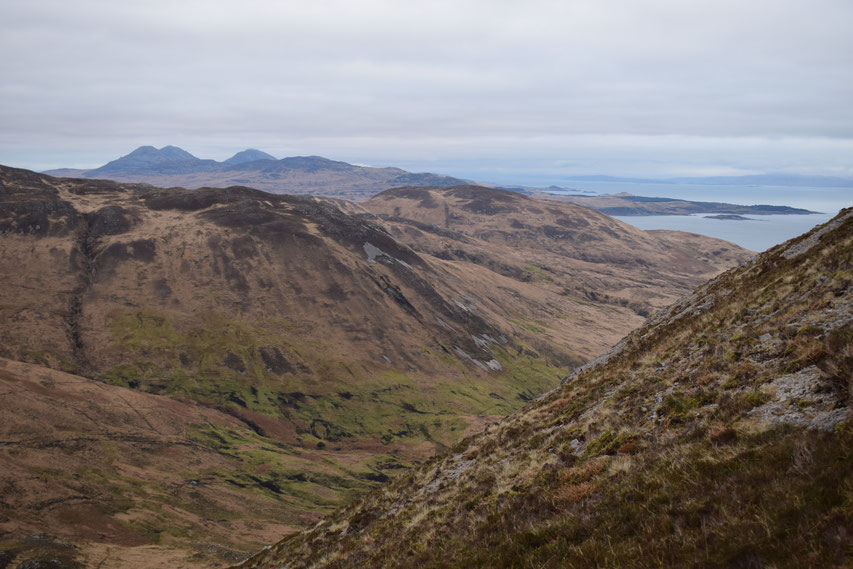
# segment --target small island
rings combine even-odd
[[[703,216],[707,219],[728,220],[742,221],[746,220],[753,221],[757,221],[753,218],[745,217],[740,215],[734,214],[716,214],[718,215],[713,215]]]

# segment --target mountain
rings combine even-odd
[[[278,160],[266,153],[255,149],[247,149],[222,162],[200,159],[177,147],[167,146],[158,150],[151,146],[142,146],[127,155],[98,168],[90,170],[62,169],[44,172],[49,175],[143,183],[164,187],[183,187],[192,189],[204,187],[228,187],[234,185],[244,185],[279,194],[308,194],[355,200],[364,200],[384,189],[406,185],[427,186],[450,186],[467,183],[460,179],[428,173],[412,173],[396,168],[377,168],[354,165],[317,156],[305,156],[289,157]]]
[[[638,326],[652,312],[673,302],[721,270],[747,260],[751,254],[726,242],[680,232],[642,231],[597,212],[571,204],[535,199],[518,193],[475,186],[461,186],[449,188],[403,188],[387,190],[358,206],[385,224],[393,237],[418,252],[455,263],[477,266],[504,277],[534,285],[538,290],[518,298],[502,294],[497,305],[535,314],[532,321],[516,318],[517,324],[537,329],[539,338],[561,345],[572,345],[585,358],[593,357],[619,339],[608,333],[601,334],[590,328],[567,326],[562,310],[531,310],[520,307],[535,297],[556,308],[566,301],[598,304],[633,311]],[[620,317],[611,313],[600,322],[605,328],[615,324]]]
[[[273,193],[308,194],[363,202],[384,190],[399,187],[447,187],[470,184],[467,180],[430,173],[413,173],[397,168],[379,168],[355,165],[318,156],[295,156],[277,160],[274,156],[256,149],[243,150],[223,162],[198,158],[178,147],[168,146],[158,149],[151,146],[141,146],[129,154],[96,169],[86,170],[65,168],[46,171],[47,175],[144,183],[164,187],[183,187],[193,189],[204,187],[228,187],[234,185],[245,185]],[[510,189],[544,199],[571,201],[613,215],[654,215],[702,213],[751,214],[810,213],[805,210],[772,206],[739,206],[730,204],[695,202],[665,198],[644,198],[630,195],[608,196],[559,196],[541,189],[517,187]],[[623,178],[608,176],[580,176],[566,179],[579,181],[672,184],[771,185],[789,186],[844,187],[853,185],[853,181],[844,178],[769,174],[757,176],[655,179]]]
[[[719,276],[656,315],[599,358],[565,378],[561,386],[507,418],[373,492],[320,523],[265,550],[240,566],[248,569],[322,567],[847,567],[853,559],[853,508],[849,491],[853,482],[853,408],[853,209],[844,210],[828,223]]]
[[[248,149],[239,152],[230,158],[224,161],[225,164],[240,164],[262,160],[277,160],[274,156],[256,149]]]
[[[149,164],[161,164],[165,162],[182,161],[193,161],[200,160],[188,152],[175,146],[166,146],[158,150],[151,146],[143,146],[138,148],[128,155],[121,158],[110,163],[116,167],[137,167]]]
[[[244,187],[190,190],[96,180],[57,178],[0,166],[0,375],[7,395],[1,408],[14,418],[0,428],[0,460],[9,466],[0,477],[0,487],[9,489],[0,500],[0,528],[18,559],[43,546],[51,551],[74,542],[91,565],[110,551],[104,566],[131,566],[141,544],[158,547],[157,560],[192,557],[185,563],[203,565],[214,555],[236,556],[284,532],[304,528],[403,469],[411,467],[517,409],[553,387],[571,369],[597,355],[643,321],[645,314],[703,279],[752,256],[731,244],[690,234],[643,232],[588,209],[474,186],[397,190],[364,205],[315,197],[276,195]],[[56,538],[49,543],[27,538],[43,529]],[[435,227],[426,222],[435,210],[446,214]],[[344,168],[321,160],[311,160],[315,167]]]
[[[175,146],[166,146],[158,150],[151,146],[142,146],[127,155],[113,161],[95,170],[87,171],[87,177],[99,177],[112,174],[178,173],[184,173],[197,170],[199,167],[210,166],[212,161],[204,161]]]

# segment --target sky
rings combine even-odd
[[[38,170],[59,167],[95,168],[142,145],[177,145],[202,158],[222,160],[247,147],[258,148],[278,157],[315,154],[359,164],[397,167],[507,183],[590,174],[649,177],[723,175],[783,172],[853,177],[853,2],[846,0],[474,0],[403,2],[396,0],[259,0],[225,1],[3,0],[0,10],[0,163]]]

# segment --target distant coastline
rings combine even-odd
[[[612,216],[646,216],[712,214],[737,217],[723,217],[718,219],[748,219],[743,215],[809,215],[822,213],[815,211],[783,205],[771,205],[767,204],[745,205],[717,202],[696,201],[665,197],[655,197],[639,196],[628,193],[590,196],[574,194],[559,194],[547,192],[531,192],[534,196],[581,205]]]

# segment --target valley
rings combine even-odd
[[[722,274],[652,318],[596,360],[574,371],[554,390],[518,412],[398,478],[308,530],[285,539],[241,565],[252,569],[321,567],[841,567],[849,565],[853,506],[850,499],[853,395],[853,209],[846,209],[831,221]]]
[[[3,427],[1,452],[9,468],[0,481],[17,498],[0,503],[4,549],[22,557],[67,539],[77,548],[67,555],[87,563],[111,550],[104,567],[119,566],[145,546],[195,567],[226,564],[280,535],[304,528],[392,477],[510,414],[557,385],[570,370],[601,353],[652,313],[718,272],[751,258],[751,253],[722,241],[686,234],[640,231],[588,209],[475,186],[392,190],[360,204],[316,197],[276,195],[244,187],[189,190],[95,180],[57,178],[0,166],[1,357],[8,412],[17,418]],[[48,532],[57,542],[26,541],[32,533]],[[73,516],[91,518],[94,525],[68,526]]]
[[[3,0],[0,8],[0,354],[0,569],[853,569],[853,74],[853,1],[720,1],[364,2],[132,2]]]

